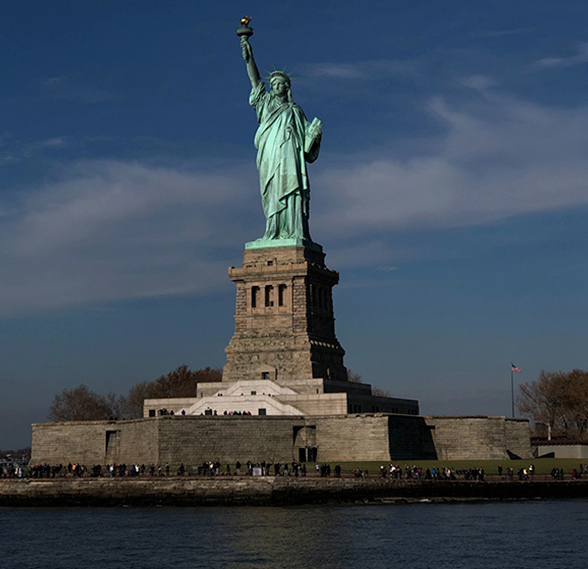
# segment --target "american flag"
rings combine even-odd
[[[521,369],[515,365],[511,363],[511,371],[513,371],[518,373],[522,373]]]

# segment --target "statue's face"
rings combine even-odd
[[[281,97],[285,96],[287,94],[288,86],[285,80],[279,77],[275,77],[271,80],[270,84],[272,92]]]

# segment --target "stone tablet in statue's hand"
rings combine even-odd
[[[304,152],[309,153],[315,144],[320,144],[322,137],[322,121],[315,117],[310,125],[309,125],[305,142]]]

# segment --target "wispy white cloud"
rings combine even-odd
[[[461,84],[466,87],[476,90],[480,91],[484,91],[490,88],[496,87],[497,83],[495,79],[491,77],[483,75],[473,75],[464,78],[461,80]]]
[[[223,247],[230,245],[237,251],[242,243],[233,241],[235,235],[245,236],[247,232],[236,213],[249,207],[239,183],[241,171],[227,170],[220,174],[206,174],[148,167],[142,164],[102,161],[76,164],[62,181],[33,191],[26,200],[16,205],[6,206],[0,229],[0,261],[3,277],[0,281],[0,315],[4,316],[46,308],[55,308],[89,302],[201,292],[226,281],[227,260],[222,258]]]
[[[575,54],[566,57],[554,56],[540,59],[534,64],[538,67],[544,68],[567,67],[588,63],[588,43],[583,43],[578,46]]]
[[[12,163],[20,160],[34,157],[46,150],[57,150],[66,147],[70,144],[67,138],[62,136],[34,142],[22,143],[12,140],[12,136],[8,133],[0,137],[0,162],[7,162]]]
[[[111,100],[116,98],[116,94],[103,88],[99,88],[85,82],[81,77],[64,75],[46,78],[42,82],[42,89],[45,94],[55,99],[77,101],[84,103],[93,104]]]
[[[64,137],[54,137],[41,142],[40,146],[47,148],[61,147],[65,145],[66,145],[66,138]]]
[[[205,293],[216,287],[231,286],[226,276],[227,265],[238,263],[238,253],[244,241],[258,237],[263,226],[254,164],[237,164],[211,172],[148,166],[140,162],[104,161],[78,162],[67,167],[58,182],[34,188],[21,202],[0,202],[0,267],[0,316],[84,303],[168,295]],[[401,160],[388,151],[373,147],[367,153],[337,157],[324,155],[311,173],[311,185],[320,198],[312,202],[313,237],[336,245],[329,247],[329,263],[339,268],[391,267],[423,253],[411,246],[393,247],[395,233],[488,224],[516,216],[588,204],[588,166],[585,157],[588,146],[588,108],[553,109],[506,96],[489,89],[466,108],[439,97],[431,100],[425,112],[446,129],[442,136],[411,142],[411,157]]]
[[[533,31],[533,28],[518,28],[516,29],[494,30],[480,31],[476,31],[471,33],[471,37],[485,37],[492,38],[529,33]]]
[[[337,247],[329,251],[329,264],[339,269],[356,268],[372,268],[376,267],[383,272],[389,272],[397,270],[397,267],[389,265],[391,258],[397,263],[411,259],[419,255],[418,249],[410,247],[405,247],[391,246],[383,240],[368,235],[365,239],[350,245],[346,242],[345,247]]]
[[[435,143],[434,148],[403,161],[383,154],[348,156],[334,167],[323,170],[313,185],[325,188],[328,193],[329,210],[315,214],[313,222],[336,236],[371,234],[374,230],[391,232],[427,228],[438,228],[485,224],[514,216],[588,204],[588,164],[585,159],[588,142],[588,107],[565,110],[550,108],[494,94],[486,97],[468,109],[457,110],[441,98],[433,99],[428,107],[431,115],[446,126],[446,134]]]
[[[351,63],[321,62],[306,66],[303,70],[305,76],[312,77],[319,77],[328,79],[347,80],[366,79],[373,80],[384,79],[399,75],[415,75],[415,61],[408,61],[385,59],[380,60],[370,60]]]

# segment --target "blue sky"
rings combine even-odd
[[[321,117],[324,133],[320,159],[311,166],[311,235],[325,248],[329,267],[340,271],[341,283],[334,291],[337,336],[346,350],[346,366],[395,396],[420,399],[423,414],[509,414],[511,360],[524,371],[516,381],[532,381],[541,370],[587,368],[588,106],[588,4],[576,0],[523,2],[385,1],[220,1],[216,2],[129,0],[24,0],[3,5],[0,15],[0,266],[0,449],[30,444],[30,423],[44,420],[54,393],[84,383],[97,392],[125,393],[136,381],[151,380],[186,362],[192,368],[224,365],[224,350],[233,332],[234,286],[227,278],[227,267],[240,264],[243,244],[260,236],[263,226],[253,145],[256,117],[248,103],[249,83],[235,30],[242,15],[253,15],[253,48],[261,71],[285,67],[294,74],[293,95],[309,117]]]

